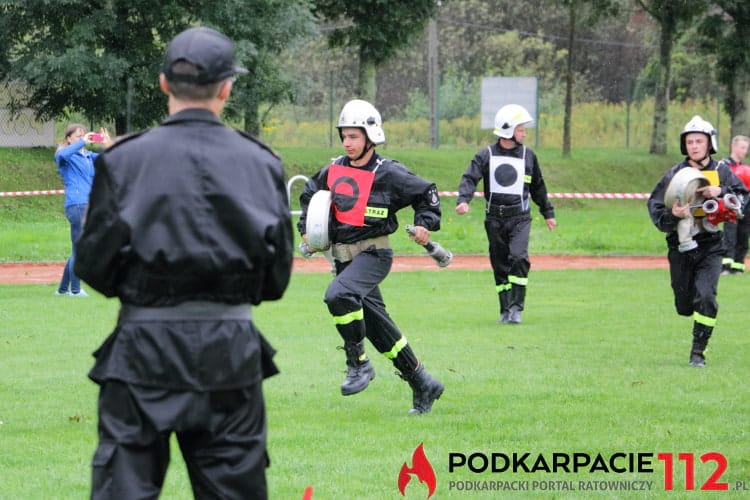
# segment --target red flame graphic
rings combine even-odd
[[[425,484],[428,488],[428,499],[434,494],[436,487],[436,476],[433,468],[431,464],[424,453],[423,444],[420,444],[414,451],[412,457],[413,468],[408,467],[406,462],[403,464],[398,477],[398,485],[400,493],[404,496],[406,487],[409,483],[411,479],[411,474],[416,475],[420,482]]]

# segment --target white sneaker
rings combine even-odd
[[[69,291],[61,292],[59,290],[55,290],[55,291],[53,294],[53,295],[58,296],[65,296],[69,295]]]
[[[89,297],[89,295],[84,291],[86,290],[81,289],[78,293],[73,293],[72,291],[69,295],[73,297]]]

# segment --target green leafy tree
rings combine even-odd
[[[56,118],[77,110],[93,122],[114,122],[116,133],[148,126],[161,119],[166,111],[165,98],[158,88],[158,75],[166,45],[171,38],[186,27],[200,24],[209,25],[236,37],[240,61],[255,71],[238,85],[237,100],[246,109],[256,106],[246,114],[256,118],[258,99],[281,99],[283,86],[272,63],[271,52],[280,50],[288,39],[300,35],[299,30],[279,35],[279,27],[300,26],[289,20],[304,15],[303,0],[259,0],[247,1],[171,0],[167,2],[155,2],[151,0],[113,0],[106,2],[93,2],[89,0],[67,0],[64,5],[44,0],[9,0],[0,4],[0,79],[24,82],[28,90],[22,99],[13,104],[17,107],[26,106],[35,110],[40,118]],[[258,128],[255,124],[246,125],[248,129]]]
[[[570,157],[571,145],[571,129],[573,94],[575,71],[574,61],[577,54],[576,45],[577,32],[581,24],[590,26],[595,24],[603,18],[613,17],[619,13],[620,4],[615,0],[564,0],[568,14],[567,61],[565,73],[565,90],[562,156]]]
[[[439,104],[440,112],[440,119],[450,120],[464,116],[474,116],[480,113],[480,79],[471,77],[464,73],[459,74],[450,69],[446,69],[443,73],[439,89],[440,100]],[[400,113],[401,117],[409,120],[420,119],[429,119],[430,112],[429,97],[421,90],[414,90],[408,94],[409,103]]]
[[[434,0],[413,0],[406,2],[399,0],[313,0],[313,11],[320,19],[332,23],[326,28],[329,44],[333,47],[353,47],[358,51],[359,65],[356,92],[358,97],[374,102],[377,93],[376,82],[376,71],[379,66],[409,45],[412,41],[423,33],[427,22],[435,13],[438,2]]]
[[[279,63],[279,54],[289,45],[301,38],[314,32],[314,21],[307,0],[222,0],[206,2],[200,17],[203,21],[216,27],[236,42],[238,54],[249,71],[249,75],[242,75],[235,83],[234,91],[227,110],[228,114],[242,120],[246,131],[257,135],[267,113],[274,105],[292,100],[292,81],[298,76],[284,74]],[[269,106],[261,112],[262,104]]]
[[[692,26],[676,40],[671,53],[669,95],[670,102],[684,102],[690,99],[696,99],[707,98],[715,95],[721,86],[713,73],[706,68],[717,68],[716,55],[709,50],[699,51],[700,41],[696,26]],[[659,68],[659,60],[653,56],[643,68],[638,78],[638,83],[635,91],[637,100],[654,96]],[[696,75],[704,75],[700,78],[696,78]]]
[[[483,55],[484,75],[509,75],[522,77],[534,76],[539,78],[540,93],[554,92],[559,84],[559,76],[565,68],[566,53],[565,49],[556,49],[554,44],[540,37],[522,37],[516,32],[511,31],[502,33],[489,35],[487,42],[487,50]]]
[[[181,2],[173,1],[159,8],[152,2],[140,0],[99,3],[72,0],[63,5],[35,0],[3,3],[1,20],[4,42],[2,79],[24,82],[28,87],[23,101],[14,104],[32,107],[40,117],[47,119],[65,115],[71,111],[80,111],[93,122],[114,121],[118,134],[126,130],[128,105],[132,113],[132,127],[142,127],[150,124],[165,113],[164,101],[158,90],[157,77],[166,41],[187,25],[198,20],[187,9],[188,1]],[[128,101],[128,88],[133,99]]]
[[[648,52],[638,45],[636,37],[642,34],[643,27],[636,24],[630,27],[630,3],[622,0],[575,1],[569,9],[565,3],[546,0],[530,0],[522,3],[496,0],[466,0],[448,4],[439,10],[440,56],[443,80],[450,75],[461,74],[464,81],[478,80],[486,76],[537,76],[539,83],[540,103],[546,111],[563,106],[567,95],[569,120],[573,102],[605,98],[615,100],[624,99],[628,88],[626,77],[640,71]],[[408,111],[412,114],[425,102],[423,86],[410,86]],[[440,100],[440,118],[446,118],[446,95],[441,85]],[[479,100],[479,93],[464,97]],[[571,10],[574,15],[573,30],[570,18]],[[467,113],[476,106],[465,106]]]
[[[731,132],[732,136],[740,134],[747,135],[750,131],[750,4],[745,0],[714,0],[713,4],[721,9],[713,12],[701,23],[699,31],[703,38],[703,47],[715,55],[717,62],[715,66],[718,80],[726,86],[725,108],[731,119]]]
[[[656,80],[653,125],[649,153],[654,154],[667,154],[667,136],[669,91],[671,80],[671,57],[674,44],[693,19],[706,11],[706,3],[702,0],[637,0],[638,4],[658,23],[660,28],[659,39],[659,51],[658,64],[656,68]]]

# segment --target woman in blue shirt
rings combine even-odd
[[[81,233],[94,175],[94,161],[99,154],[85,148],[93,143],[103,143],[105,147],[112,142],[106,129],[100,129],[99,134],[92,132],[86,132],[85,126],[78,124],[70,124],[66,130],[63,142],[59,146],[55,154],[55,160],[65,188],[65,197],[64,208],[66,217],[70,224],[70,232],[72,248],[71,255],[67,261],[56,295],[67,295],[75,297],[87,297],[87,293],[81,289],[80,280],[73,272],[73,268],[75,257],[75,242]]]

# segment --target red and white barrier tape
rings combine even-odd
[[[648,199],[650,193],[548,193],[549,198],[566,199]],[[64,190],[60,189],[56,190],[44,190],[22,191],[0,192],[0,197],[13,197],[43,195],[51,195],[64,194]],[[457,197],[459,192],[453,191],[441,191],[438,195],[448,197]],[[484,193],[478,192],[473,196],[478,197],[482,197]]]
[[[64,194],[65,190],[59,189],[57,190],[44,190],[22,191],[0,192],[0,197],[15,197],[24,196],[45,195],[49,195]]]
[[[651,195],[648,193],[548,193],[549,198],[568,199],[647,199]],[[459,193],[455,191],[444,191],[439,193],[440,196],[453,197],[457,197]],[[482,197],[485,195],[480,192],[476,192],[473,197]]]
[[[549,198],[579,199],[648,199],[651,193],[549,193]]]

